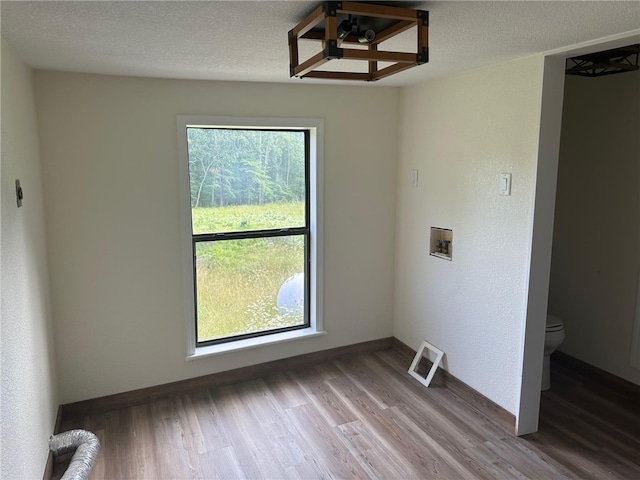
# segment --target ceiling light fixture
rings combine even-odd
[[[343,20],[338,27],[337,34],[338,39],[342,40],[348,36],[357,26],[357,20],[352,18],[352,15],[349,15],[347,20]]]
[[[291,77],[370,81],[375,81],[428,62],[428,36],[429,12],[425,11],[375,4],[342,1],[325,1],[288,33]],[[417,53],[384,51],[377,49],[381,43],[406,31],[416,26]],[[324,64],[333,59],[359,60],[368,62],[368,72],[334,71],[317,70]],[[323,46],[321,51],[300,63],[298,45],[299,40],[321,41]],[[368,49],[356,48],[345,48],[350,44],[368,45]],[[378,62],[389,62],[393,64],[378,70]],[[338,17],[347,17],[339,23],[338,24]]]
[[[636,44],[623,47],[582,55],[567,59],[565,74],[590,77],[597,77],[614,74],[640,70],[640,44]]]

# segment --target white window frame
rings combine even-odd
[[[180,203],[179,207],[181,233],[184,297],[184,311],[186,334],[187,360],[194,359],[252,348],[324,334],[322,309],[323,303],[323,171],[324,119],[311,118],[240,117],[177,115],[177,133],[179,160]],[[310,135],[309,169],[310,233],[310,252],[311,271],[309,276],[310,288],[310,326],[306,328],[271,334],[213,345],[197,347],[195,333],[196,310],[194,293],[193,254],[190,187],[187,135],[187,127],[261,129],[308,130]]]

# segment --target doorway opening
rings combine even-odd
[[[540,431],[546,431],[569,423],[585,436],[597,421],[602,442],[607,443],[606,433],[612,429],[632,435],[634,409],[628,409],[640,395],[640,369],[633,368],[631,355],[640,266],[640,140],[637,133],[640,129],[640,69],[637,65],[639,44],[568,58],[564,87],[547,313],[559,321],[565,333],[563,341],[552,354],[553,333],[547,320],[545,354],[551,354],[551,389],[542,393],[540,409]]]
[[[536,432],[538,428],[545,330],[549,293],[555,205],[559,155],[561,139],[563,98],[565,81],[566,59],[640,43],[640,29],[576,46],[549,52],[544,56],[544,67],[542,92],[540,130],[532,238],[526,322],[523,341],[522,374],[519,408],[517,414],[516,434],[521,435]],[[590,235],[606,237],[606,225],[591,229]],[[592,138],[584,141],[607,141],[602,139]]]

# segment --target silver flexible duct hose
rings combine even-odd
[[[99,441],[96,435],[89,431],[77,429],[79,430],[72,430],[50,437],[49,442],[49,449],[56,455],[61,455],[75,451],[70,463],[61,480],[87,480],[90,472],[95,462],[96,457],[99,451]]]

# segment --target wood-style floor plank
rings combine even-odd
[[[552,367],[552,390],[542,393],[540,431],[523,438],[514,437],[512,420],[498,407],[443,373],[438,373],[427,390],[406,373],[410,360],[405,352],[393,349],[339,358],[317,365],[297,368],[241,383],[168,395],[150,402],[79,418],[62,418],[61,429],[84,428],[95,432],[103,445],[90,479],[371,479],[631,479],[640,478],[640,406],[624,393],[590,381],[580,375],[573,377],[567,368]],[[64,470],[63,462],[54,466],[54,478],[60,478]]]

